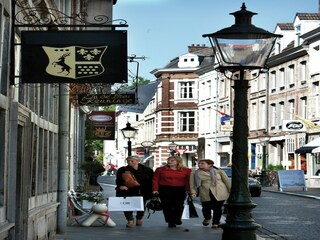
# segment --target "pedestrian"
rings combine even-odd
[[[107,175],[110,176],[114,175],[115,165],[110,162],[107,167]]]
[[[145,204],[146,204],[146,201],[152,197],[152,183],[153,171],[151,168],[147,167],[140,163],[141,159],[137,156],[130,156],[126,158],[127,166],[120,167],[117,172],[116,177],[116,196],[120,197],[131,196],[142,196]],[[138,182],[141,186],[133,187],[127,187],[124,180],[122,176],[125,171],[130,171],[134,177]],[[124,211],[124,214],[127,221],[126,228],[130,228],[134,227],[134,222],[133,211]],[[142,219],[144,215],[144,211],[137,211],[136,216],[136,226],[142,226]]]
[[[168,227],[172,228],[182,224],[181,218],[184,206],[184,201],[186,196],[189,192],[189,180],[191,169],[184,167],[182,158],[178,156],[170,156],[167,160],[167,164],[163,166],[156,169],[153,178],[153,194],[158,195],[158,193],[162,204],[164,217],[166,222],[168,223]]]
[[[214,166],[214,162],[208,159],[198,160],[198,169],[192,171],[190,178],[190,192],[192,197],[199,195],[202,206],[202,212],[204,219],[202,223],[205,227],[209,225],[212,217],[212,228],[218,228],[222,214],[222,207],[225,200],[228,199],[231,187],[231,183],[226,173],[222,170]],[[213,217],[211,211],[211,210],[213,210]]]

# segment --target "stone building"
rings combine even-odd
[[[68,26],[62,27],[57,25],[76,23],[74,16],[83,17],[90,21],[93,14],[101,13],[112,19],[112,8],[116,0],[99,1],[51,0],[32,0],[27,1],[17,0],[10,1],[0,0],[0,36],[1,40],[0,51],[1,74],[0,79],[0,183],[0,239],[54,239],[57,232],[62,232],[66,229],[67,217],[67,190],[73,188],[82,181],[81,173],[78,173],[79,165],[83,159],[84,119],[85,112],[71,101],[72,90],[69,84],[43,83],[23,83],[21,79],[22,69],[32,65],[35,59],[30,59],[25,65],[21,67],[21,32],[32,30],[42,31],[59,30],[70,30]],[[87,18],[79,13],[88,13]]]

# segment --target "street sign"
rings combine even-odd
[[[182,155],[189,149],[184,148],[186,149],[175,149],[175,152],[180,153],[178,154]]]

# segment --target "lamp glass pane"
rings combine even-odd
[[[257,39],[233,39],[217,38],[213,38],[213,41],[216,46],[217,50],[218,57],[222,66],[232,66],[255,67],[264,67],[268,57],[273,47],[274,42],[276,38],[272,37],[273,38]]]
[[[123,136],[126,138],[130,138],[130,139],[134,138],[135,134],[136,134],[136,130],[122,130]]]

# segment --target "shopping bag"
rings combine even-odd
[[[181,219],[190,219],[189,209],[189,205],[187,204],[185,204],[184,207]]]
[[[192,218],[197,218],[199,217],[193,202],[192,198],[189,196],[188,195],[187,201],[189,209],[189,217]]]
[[[183,211],[182,215],[182,219],[198,218],[199,217],[198,215],[192,199],[191,196],[188,195],[186,198]]]
[[[139,196],[135,196],[133,197],[109,197],[108,200],[108,210],[111,211],[144,211],[144,206],[143,197]]]

